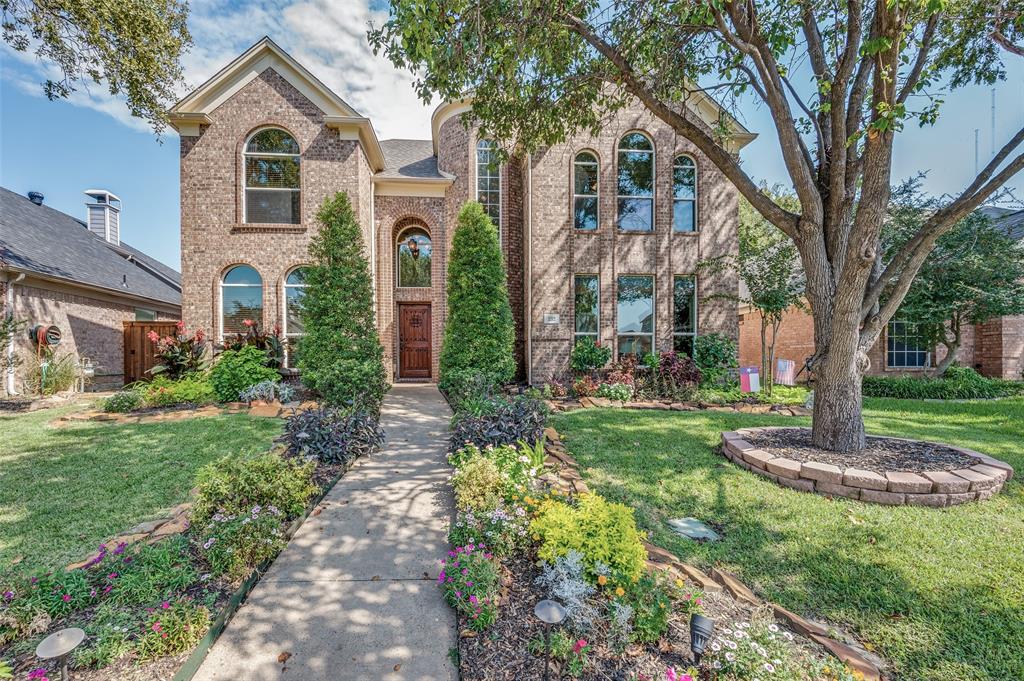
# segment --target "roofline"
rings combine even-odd
[[[119,289],[94,284],[71,278],[51,275],[17,266],[5,261],[3,270],[11,272],[23,273],[28,277],[59,283],[68,284],[85,289],[102,292],[120,298],[149,303],[156,303],[181,309],[181,303],[163,299],[149,297],[124,291]]]
[[[473,101],[472,97],[465,97],[458,100],[441,103],[434,111],[431,116],[431,128],[433,152],[435,156],[439,156],[439,131],[442,124],[452,117],[470,110]]]
[[[384,175],[378,174],[371,177],[371,181],[376,184],[390,183],[444,185],[451,185],[455,178],[451,177],[420,177],[412,176]]]

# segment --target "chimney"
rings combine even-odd
[[[106,190],[91,189],[84,192],[92,200],[86,202],[87,212],[87,225],[90,231],[106,241],[116,246],[120,246],[119,231],[119,215],[121,208],[121,201],[117,196]]]
[[[44,199],[44,195],[42,193],[35,191],[30,191],[27,195],[28,199],[34,204],[38,206],[43,204]]]

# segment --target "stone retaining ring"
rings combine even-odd
[[[722,454],[736,464],[754,473],[768,478],[785,487],[834,497],[838,496],[877,504],[945,507],[972,501],[983,501],[998,493],[1013,476],[1014,470],[1009,464],[969,449],[947,445],[981,462],[967,468],[950,471],[910,472],[876,472],[816,462],[803,462],[776,456],[754,446],[744,437],[772,428],[747,428],[722,433]]]

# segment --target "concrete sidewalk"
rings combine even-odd
[[[445,452],[450,411],[441,394],[431,385],[395,385],[385,398],[381,416],[387,439],[384,450],[359,462],[330,492],[319,515],[310,516],[231,621],[194,678],[198,681],[263,681],[287,679],[298,681],[332,681],[367,679],[445,680],[457,678],[448,656],[456,641],[454,614],[444,602],[434,580],[447,547],[446,533],[453,509]],[[291,653],[285,664],[278,661],[282,653]]]

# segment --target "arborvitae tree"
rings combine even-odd
[[[448,312],[440,361],[441,387],[448,391],[459,382],[476,374],[483,375],[496,384],[505,383],[513,379],[515,374],[514,343],[514,326],[506,283],[506,274],[496,229],[478,202],[467,202],[460,211],[449,261],[447,286]]]
[[[301,313],[306,334],[299,340],[298,365],[304,383],[321,394],[328,404],[352,405],[373,410],[378,409],[387,387],[382,348],[375,325],[372,279],[363,249],[363,238],[347,194],[339,192],[326,200],[316,216],[321,228],[309,245],[310,264],[306,269],[306,284]]]

